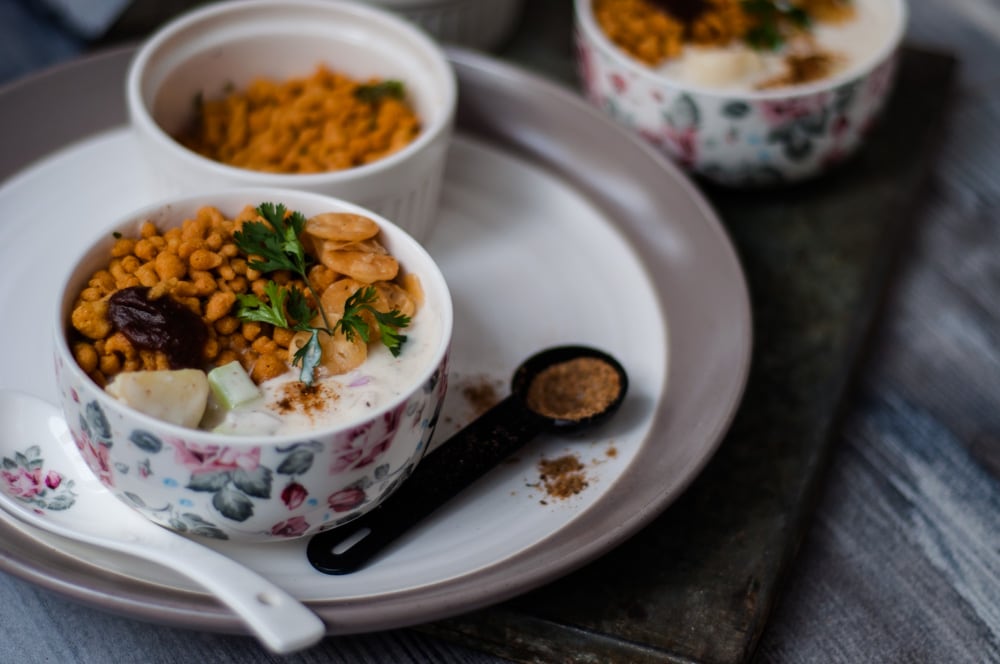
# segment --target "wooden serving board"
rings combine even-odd
[[[884,117],[864,150],[839,170],[810,183],[768,192],[743,192],[702,185],[729,230],[746,270],[753,306],[755,350],[746,395],[731,429],[711,463],[682,497],[649,526],[609,554],[570,576],[498,606],[416,629],[520,662],[742,662],[750,659],[780,593],[782,579],[808,526],[837,437],[843,407],[893,271],[894,258],[905,243],[940,132],[956,62],[949,56],[908,48],[903,53],[897,86]],[[568,33],[552,40],[552,30],[566,23],[539,6],[503,56],[568,83],[572,55]],[[548,41],[530,41],[532,32],[548,30]]]

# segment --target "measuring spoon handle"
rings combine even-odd
[[[544,421],[526,408],[512,396],[508,396],[440,446],[420,462],[409,479],[381,505],[343,526],[313,536],[306,548],[311,565],[325,574],[346,574],[357,570],[409,528],[446,502],[522,446],[543,429]]]

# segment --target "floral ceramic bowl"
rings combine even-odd
[[[433,229],[457,101],[455,74],[442,48],[421,30],[387,10],[338,0],[240,0],[207,4],[164,25],[141,45],[130,65],[126,82],[126,102],[132,128],[147,164],[150,184],[166,196],[240,186],[292,188],[326,194],[354,202],[389,218],[422,242]],[[420,123],[419,133],[408,144],[378,159],[352,167],[318,172],[275,172],[239,167],[205,157],[174,138],[190,125],[199,100],[216,100],[261,78],[277,83],[309,76],[320,66],[356,81],[399,82]],[[284,116],[300,113],[303,121],[316,112],[314,99],[302,97],[295,106],[279,109]],[[317,146],[328,132],[338,135],[330,140],[373,140],[364,136],[344,136],[343,129],[324,126],[310,142]],[[301,124],[282,134],[302,134]],[[239,123],[232,121],[225,131],[234,133]]]
[[[593,0],[575,0],[575,9],[578,65],[584,94],[596,106],[650,142],[689,171],[719,183],[734,186],[765,186],[797,181],[821,174],[853,154],[863,143],[890,94],[906,20],[905,0],[865,0],[885,15],[885,29],[879,29],[873,55],[853,63],[835,75],[813,82],[770,89],[724,89],[683,81],[641,63],[617,47],[599,27],[593,9]]]
[[[84,249],[64,280],[57,315],[55,338],[55,367],[61,405],[78,449],[100,480],[119,498],[156,523],[183,533],[241,541],[269,541],[315,534],[353,519],[379,504],[405,480],[425,453],[446,391],[453,310],[447,285],[435,262],[413,238],[387,220],[350,203],[317,194],[277,189],[240,189],[171,199],[128,215]],[[143,221],[152,220],[162,231],[178,225],[205,205],[213,206],[228,218],[259,201],[279,202],[308,216],[333,211],[361,213],[380,224],[380,240],[404,270],[419,276],[425,300],[417,314],[431,322],[409,356],[410,346],[404,347],[396,361],[411,364],[388,397],[346,420],[298,433],[235,435],[184,427],[142,413],[108,394],[77,364],[68,335],[70,314],[76,297],[95,270],[108,263],[109,250],[116,236],[135,237]],[[367,381],[362,364],[356,384]]]

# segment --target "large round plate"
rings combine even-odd
[[[327,577],[309,567],[302,540],[258,547],[211,543],[277,582],[317,609],[334,633],[362,632],[425,622],[495,603],[561,576],[614,547],[650,521],[682,492],[715,451],[739,402],[749,367],[751,331],[747,291],[737,257],[713,212],[690,182],[673,166],[564,89],[483,55],[451,50],[461,89],[458,135],[450,155],[440,221],[427,245],[449,279],[456,307],[453,378],[437,438],[438,442],[473,417],[475,404],[465,388],[493,387],[502,393],[517,362],[545,346],[568,343],[592,344],[615,354],[630,373],[630,394],[618,416],[603,429],[573,441],[543,436],[405,536],[367,568],[349,576]],[[111,219],[160,196],[145,174],[133,137],[124,124],[122,81],[131,52],[123,49],[87,59],[0,90],[0,123],[7,137],[0,158],[0,261],[6,269],[0,293],[6,323],[0,331],[1,385],[54,399],[48,331],[60,263]],[[237,618],[183,578],[147,563],[46,535],[0,514],[0,566],[8,572],[104,609],[159,622],[220,631],[244,631]],[[587,466],[589,488],[567,500],[551,500],[536,485],[540,458],[576,453]]]

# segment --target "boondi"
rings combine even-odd
[[[263,78],[255,79],[245,90],[235,90],[221,99],[200,99],[194,120],[176,139],[190,149],[210,159],[230,165],[256,171],[296,174],[336,171],[371,163],[403,148],[415,139],[421,128],[420,120],[405,98],[405,90],[400,82],[375,80],[361,82],[321,65],[312,75],[280,82]]]
[[[734,42],[751,39],[753,32],[765,27],[769,30],[778,29],[772,25],[764,25],[767,13],[761,10],[767,6],[778,7],[774,3],[757,0],[593,0],[593,10],[596,21],[608,38],[620,48],[647,65],[656,67],[668,60],[679,56],[686,44],[704,47],[723,47]],[[791,0],[781,5],[786,11],[790,8],[800,9],[816,20],[824,22],[836,22],[848,20],[855,14],[851,0]]]
[[[287,372],[291,356],[309,334],[238,317],[236,303],[242,293],[267,298],[268,281],[301,290],[311,305],[319,304],[331,319],[340,319],[349,298],[367,285],[375,290],[375,310],[413,316],[424,299],[418,276],[411,274],[399,275],[399,263],[378,240],[380,229],[375,220],[349,213],[333,212],[316,215],[306,221],[302,239],[307,252],[317,260],[308,270],[308,279],[321,298],[316,304],[301,279],[284,270],[263,275],[239,249],[233,235],[249,221],[263,221],[254,207],[246,206],[234,219],[227,219],[216,207],[204,206],[179,226],[160,232],[153,223],[145,221],[137,238],[117,236],[110,250],[108,263],[93,272],[76,300],[71,313],[71,325],[75,334],[70,344],[76,361],[102,387],[122,371],[159,370],[174,368],[164,351],[138,348],[121,331],[115,329],[109,317],[110,299],[118,292],[137,287],[148,289],[146,297],[151,302],[167,297],[197,315],[206,326],[207,337],[202,344],[200,363],[216,367],[238,360],[257,384]],[[367,356],[367,341],[357,334],[352,340],[339,331],[336,335],[320,335],[324,350],[322,364],[333,374],[345,373],[362,364]],[[361,316],[369,321],[371,314],[364,312]]]

